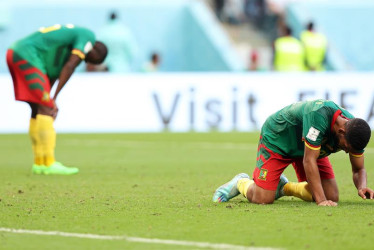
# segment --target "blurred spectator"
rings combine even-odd
[[[107,58],[104,63],[107,68],[109,72],[127,72],[132,71],[134,67],[133,65],[135,61],[138,54],[138,46],[136,41],[131,31],[121,22],[117,19],[117,14],[113,12],[110,15],[110,20],[102,30],[98,34],[98,38],[106,44],[108,48],[108,54]]]
[[[292,36],[292,31],[290,27],[284,27],[284,35],[276,39],[274,43],[274,69],[277,71],[305,71],[305,63],[304,50],[301,42],[297,39]]]
[[[244,9],[246,17],[250,19],[249,20],[253,21],[256,26],[258,27],[262,27],[265,16],[266,12],[265,14],[266,9],[265,8],[265,4],[264,0],[245,0],[245,4]]]
[[[309,22],[306,27],[306,30],[301,33],[301,41],[304,47],[305,51],[305,59],[307,68],[312,71],[321,71],[325,69],[323,65],[325,60],[327,48],[327,40],[325,36],[321,33],[315,32],[314,27],[314,22]]]
[[[146,72],[155,72],[159,71],[160,61],[161,63],[160,56],[157,52],[155,52],[151,54],[150,61],[145,64],[143,68],[143,71]]]
[[[278,13],[273,12],[272,6],[269,5],[267,0],[244,0],[245,4],[244,9],[246,17],[251,23],[255,25],[255,27],[261,30],[268,39],[272,41],[276,39],[279,35],[278,31],[279,21],[280,17],[279,17]]]
[[[225,0],[223,8],[223,12],[224,20],[230,24],[236,25],[242,23],[242,22],[244,19],[244,0]]]
[[[257,50],[251,50],[250,57],[250,59],[248,69],[250,71],[257,71],[259,70],[258,59],[258,54]]]
[[[213,1],[214,9],[215,13],[217,17],[220,21],[223,21],[223,10],[225,2],[225,0],[215,0]]]

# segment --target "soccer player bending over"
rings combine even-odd
[[[56,133],[53,126],[53,122],[57,115],[58,109],[56,105],[56,100],[59,93],[71,76],[76,68],[83,60],[90,63],[99,64],[103,62],[107,54],[107,48],[103,43],[96,41],[94,33],[87,29],[70,25],[55,25],[47,28],[41,28],[37,31],[11,45],[7,52],[7,62],[13,81],[16,100],[27,102],[31,108],[31,117],[29,129],[29,133],[32,143],[32,147],[34,155],[34,163],[32,167],[32,172],[36,174],[60,174],[65,175],[74,174],[80,171],[76,168],[69,168],[58,162],[55,159],[54,153],[56,141]],[[58,84],[53,97],[50,96],[50,90],[58,78]]]
[[[325,100],[316,100],[295,103],[284,108],[269,117],[262,127],[257,154],[257,161],[252,180],[246,173],[237,174],[233,179],[216,190],[213,197],[213,202],[226,202],[240,193],[244,195],[250,202],[260,204],[270,204],[282,196],[294,196],[307,201],[315,201],[318,206],[337,206],[339,198],[339,193],[332,166],[327,155],[343,150],[348,153],[352,169],[354,183],[358,191],[358,195],[364,199],[368,198],[373,199],[374,191],[367,187],[367,177],[364,165],[364,149],[370,140],[371,132],[370,128],[366,121],[354,117],[347,111],[333,102]],[[292,164],[298,179],[298,183],[290,183],[282,173],[289,164]]]

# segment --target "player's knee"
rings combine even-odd
[[[269,198],[271,199],[267,199],[261,198],[262,199],[254,198],[249,202],[251,202],[257,204],[265,205],[270,204],[272,204],[274,201],[274,197],[273,199]]]
[[[275,195],[275,191],[267,190],[255,185],[252,191],[252,194],[248,196],[247,196],[249,201],[256,204],[272,204],[274,201]]]

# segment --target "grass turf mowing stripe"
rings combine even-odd
[[[0,228],[0,232],[14,233],[19,234],[31,234],[35,235],[58,236],[66,237],[83,238],[91,239],[108,240],[124,240],[130,242],[146,243],[155,244],[177,245],[182,246],[187,246],[203,248],[223,249],[242,250],[274,250],[280,248],[258,247],[251,247],[236,245],[215,243],[201,242],[186,241],[174,240],[156,239],[135,237],[124,236],[104,235],[74,233],[55,231],[30,230],[22,229]]]
[[[207,142],[186,142],[182,143],[186,146],[189,146],[197,148],[208,149],[233,149],[237,150],[239,149],[244,150],[257,149],[258,145],[257,143],[229,143],[219,142],[215,143]],[[153,141],[118,141],[110,141],[110,146],[118,146],[139,147],[143,147],[147,146],[152,147],[157,146],[161,143]],[[84,140],[86,141],[70,139],[66,144],[76,146],[101,146],[105,145],[105,141],[99,140]],[[180,145],[182,142],[174,141],[165,142],[165,145]]]

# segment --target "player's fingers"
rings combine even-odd
[[[358,193],[358,194],[362,199],[366,199],[365,192],[364,194],[363,190],[359,190]]]
[[[322,201],[322,202],[317,203],[318,206],[326,206],[326,201]]]
[[[328,201],[328,206],[337,206],[337,203],[333,201],[329,200]]]
[[[339,204],[337,203],[332,201],[331,204],[331,206],[337,206]]]

